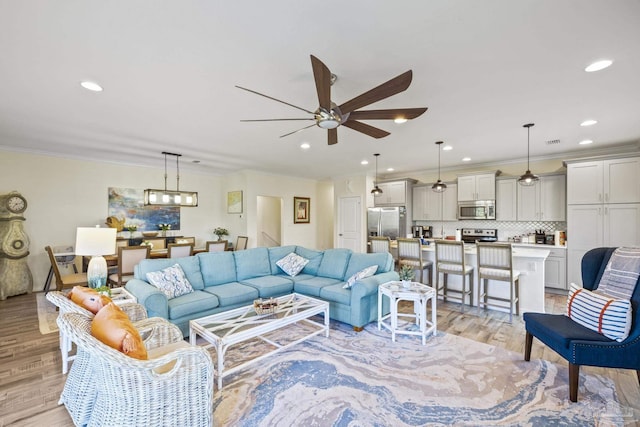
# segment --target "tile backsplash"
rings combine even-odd
[[[434,236],[439,237],[443,231],[445,236],[449,235],[454,236],[457,228],[486,228],[498,230],[498,237],[500,241],[506,241],[510,238],[521,235],[535,232],[535,230],[542,230],[547,234],[553,234],[556,230],[566,231],[566,222],[533,221],[529,222],[511,221],[479,220],[467,220],[465,221],[418,221],[414,222],[415,225],[432,226]]]

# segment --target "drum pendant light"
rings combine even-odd
[[[519,184],[525,186],[533,186],[539,181],[539,177],[531,172],[529,164],[530,158],[529,149],[530,151],[530,129],[535,123],[529,123],[522,126],[527,128],[527,169],[525,173],[518,180]]]
[[[378,178],[377,174],[378,166],[378,159],[379,153],[375,153],[377,154],[374,154],[375,160],[375,176],[374,187],[371,192],[372,195],[377,196],[383,193],[383,192],[378,186]]]
[[[432,189],[434,192],[441,193],[445,191],[447,187],[446,184],[441,181],[440,176],[440,160],[441,146],[443,143],[443,141],[438,141],[434,143],[439,146],[438,151],[438,178],[437,182],[433,184]]]

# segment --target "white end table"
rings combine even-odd
[[[378,330],[383,326],[392,333],[392,341],[395,342],[396,334],[418,335],[422,337],[422,344],[425,345],[427,335],[432,334],[435,336],[437,332],[436,293],[434,289],[421,283],[414,282],[407,288],[403,287],[402,282],[396,281],[392,281],[380,285],[378,289]],[[419,331],[398,327],[398,317],[407,317],[413,319],[419,327]],[[398,303],[402,300],[414,302],[414,314],[398,313]],[[389,298],[390,302],[390,313],[382,317],[382,301],[383,295]],[[431,301],[431,320],[427,320],[427,303]]]

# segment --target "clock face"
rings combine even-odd
[[[25,211],[26,210],[26,206],[27,204],[25,199],[21,196],[13,196],[8,199],[7,203],[7,207],[10,212],[15,213],[21,213]]]

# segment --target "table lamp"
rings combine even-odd
[[[116,228],[99,228],[97,225],[95,228],[89,227],[78,227],[76,238],[76,255],[91,256],[87,271],[87,279],[89,287],[96,288],[106,285],[108,272],[106,261],[102,255],[115,253],[116,243]]]

